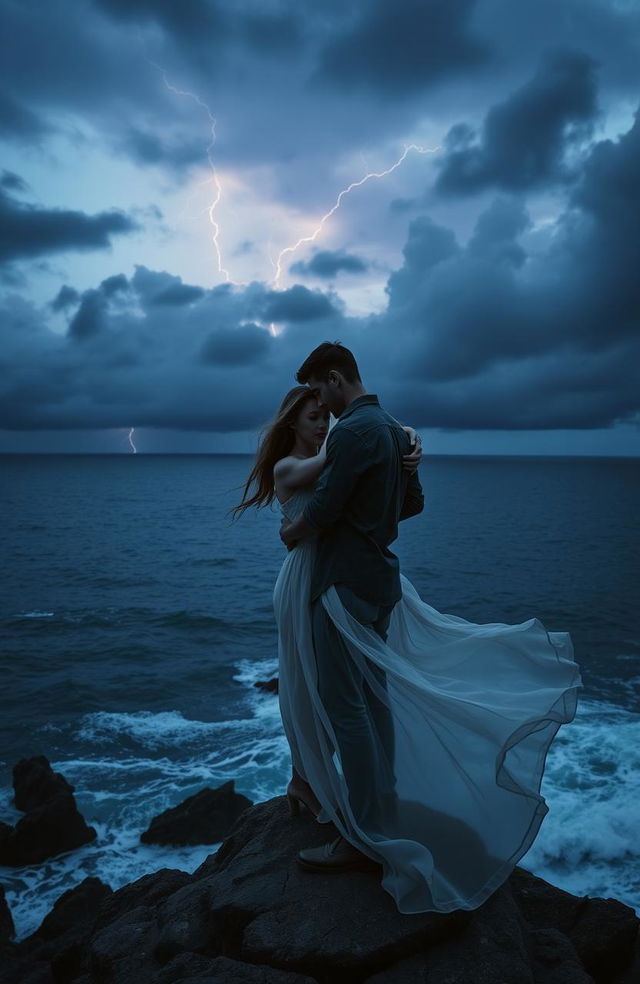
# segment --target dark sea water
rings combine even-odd
[[[171,849],[140,845],[138,836],[155,814],[203,788],[235,778],[237,790],[256,802],[284,792],[291,768],[276,698],[252,686],[277,672],[277,640],[270,596],[285,552],[278,537],[279,511],[253,512],[231,525],[225,512],[236,502],[251,459],[243,456],[15,456],[1,457],[3,550],[0,614],[0,820],[13,823],[21,816],[12,805],[11,769],[20,758],[44,753],[74,786],[79,809],[99,833],[95,843],[32,868],[0,869],[20,937],[33,930],[60,894],[92,873],[115,888],[161,866],[193,870],[215,847]],[[639,707],[640,681],[639,547],[640,459],[426,457],[420,469],[427,503],[422,515],[403,524],[395,547],[404,572],[431,606],[479,622],[519,622],[536,615],[550,631],[570,631],[585,684],[576,721],[561,729],[550,752],[542,790],[551,809],[523,865],[572,892],[617,897],[640,909]]]

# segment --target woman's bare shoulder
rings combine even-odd
[[[282,477],[287,471],[291,469],[293,463],[299,460],[291,456],[286,456],[275,463],[273,470],[274,477]]]

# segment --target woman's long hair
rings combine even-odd
[[[242,501],[230,510],[234,520],[247,509],[254,505],[258,508],[271,504],[275,496],[273,471],[276,463],[290,453],[295,442],[295,435],[292,428],[304,403],[308,400],[316,398],[307,386],[297,385],[286,394],[275,418],[266,428],[262,435],[254,464],[244,487]],[[256,485],[253,494],[248,497],[252,485]]]

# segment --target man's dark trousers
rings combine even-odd
[[[392,717],[387,705],[377,696],[364,678],[350,651],[350,647],[327,613],[319,596],[312,604],[312,625],[319,693],[334,730],[344,777],[349,793],[349,798],[355,819],[364,829],[373,830],[382,813],[389,818],[396,800],[393,770],[395,740]],[[393,605],[380,606],[360,598],[344,585],[336,583],[335,588],[344,607],[359,623],[370,626],[385,642]],[[387,691],[386,673],[372,661],[367,659],[367,665],[382,690]],[[383,752],[382,762],[379,755],[380,744]]]

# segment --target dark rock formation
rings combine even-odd
[[[12,916],[8,905],[5,898],[4,888],[0,885],[0,942],[4,942],[13,938],[15,934],[15,929]]]
[[[68,782],[61,773],[53,772],[49,762],[45,756],[35,756],[29,759],[21,759],[13,769],[14,800],[16,808],[23,812],[27,812],[41,806],[61,793],[73,793],[74,789]]]
[[[193,845],[218,843],[226,837],[231,827],[245,809],[252,805],[252,801],[243,795],[235,792],[234,780],[229,780],[217,789],[205,788],[176,806],[168,809],[152,819],[150,826],[140,837],[141,842],[165,845]]]
[[[94,828],[88,826],[77,808],[73,794],[73,788],[60,773],[54,773],[47,759],[43,755],[19,761],[12,771],[16,808],[27,811],[14,827],[0,823],[0,865],[17,866],[38,863],[48,858],[74,849],[93,840],[97,836]]]
[[[88,879],[60,899],[36,933],[20,943],[4,943],[5,969],[0,975],[3,984],[222,984],[407,984],[625,984],[640,980],[636,951],[639,921],[631,909],[613,900],[575,898],[520,869],[481,907],[473,912],[399,914],[391,897],[381,888],[379,874],[371,872],[311,873],[300,868],[294,859],[300,847],[318,845],[336,835],[332,824],[318,824],[308,815],[290,818],[284,797],[278,797],[245,810],[216,854],[210,856],[192,875],[166,869],[145,877],[113,893],[95,879]]]
[[[579,898],[556,888],[550,894],[547,883],[518,868],[510,879],[517,890],[520,907],[528,923],[535,928],[558,931],[570,940],[586,970],[597,980],[608,980],[620,973],[628,965],[637,937],[637,923],[632,910],[615,900]]]
[[[276,677],[266,681],[256,681],[253,686],[267,692],[278,694],[278,678]]]

